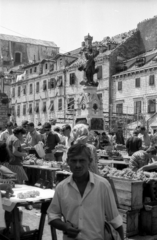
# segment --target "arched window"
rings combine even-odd
[[[16,52],[15,55],[15,64],[21,63],[21,53],[20,52]]]

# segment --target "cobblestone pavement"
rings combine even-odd
[[[22,208],[23,215],[22,220],[23,229],[26,230],[30,230],[28,229],[32,230],[37,229],[39,224],[40,218],[40,210],[35,208],[31,210],[27,210],[24,208]],[[52,240],[50,230],[50,228],[48,224],[47,218],[46,218],[44,230],[43,236],[42,240]],[[61,240],[63,239],[62,234],[62,232],[61,231],[57,231],[57,240]]]

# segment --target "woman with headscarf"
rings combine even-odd
[[[24,183],[24,181],[28,181],[28,178],[24,170],[22,164],[23,160],[24,159],[22,158],[27,156],[27,153],[22,151],[21,143],[23,142],[23,136],[25,133],[25,129],[22,128],[22,127],[18,127],[14,129],[13,133],[14,134],[10,136],[7,141],[7,145],[10,152],[10,160],[9,164],[6,165],[9,169],[17,174],[17,182],[20,184]]]
[[[99,174],[98,167],[97,168],[98,158],[95,146],[86,142],[88,142],[88,139],[89,133],[88,126],[84,124],[79,123],[81,124],[76,124],[72,130],[73,138],[72,146],[74,144],[84,144],[88,145],[88,146],[90,149],[92,161],[90,166],[89,170],[94,173]]]

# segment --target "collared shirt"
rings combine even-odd
[[[39,141],[42,141],[42,138],[40,133],[35,130],[31,133],[29,131],[26,137],[25,142],[28,146],[32,146],[33,147],[39,143]]]
[[[140,150],[136,152],[131,156],[129,163],[129,167],[134,171],[136,171],[142,167],[146,165],[148,165],[148,164],[150,160],[149,156],[145,151],[141,150]]]
[[[59,183],[56,189],[54,197],[48,209],[48,218],[49,222],[56,219],[60,219],[63,215],[65,219],[75,225],[80,229],[80,232],[75,239],[80,240],[88,240],[86,239],[95,240],[104,240],[104,223],[105,219],[111,223],[114,228],[119,228],[122,224],[122,219],[118,212],[113,193],[109,182],[105,179],[93,173],[89,172],[89,181],[86,187],[83,197],[81,197],[80,193],[76,184],[73,180],[72,175],[63,181]],[[63,240],[72,240],[65,235],[64,234]]]
[[[0,136],[0,140],[6,142],[8,138],[10,135],[8,131],[8,129],[7,129],[1,133]]]

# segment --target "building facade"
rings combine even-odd
[[[3,34],[0,34],[0,71],[6,72],[11,68],[15,66],[25,64],[32,63],[36,61],[40,61],[45,58],[51,58],[55,56],[59,51],[59,49],[55,43],[47,41],[21,37]]]
[[[81,97],[83,90],[83,86],[79,84],[84,78],[84,72],[78,70],[78,68],[80,61],[84,61],[83,56],[77,54],[73,54],[73,51],[67,54],[58,54],[55,58],[51,59],[45,59],[39,62],[29,64],[23,68],[23,74],[17,75],[16,79],[12,82],[11,88],[12,94],[12,120],[17,122],[18,126],[25,119],[32,121],[37,125],[39,122],[43,123],[52,119],[57,119],[57,123],[70,122],[73,126],[77,109],[77,103]],[[96,65],[99,69],[99,72],[94,76],[94,80],[99,81],[98,92],[98,97],[102,99],[104,111],[108,111],[108,101],[109,97],[108,93],[109,83],[109,60],[108,56],[109,52],[107,51],[99,54],[96,59]]]
[[[124,114],[124,116],[134,115],[134,120],[136,125],[143,124],[149,127],[150,130],[154,131],[154,129],[157,129],[157,122],[155,118],[156,113],[157,99],[157,50],[153,50],[148,52],[147,52],[129,60],[125,61],[125,63],[128,69],[118,74],[116,74],[112,77],[113,81],[113,112],[114,112],[120,115]]]

